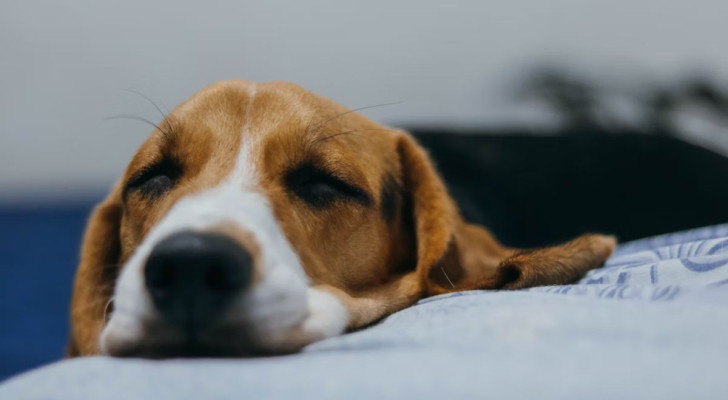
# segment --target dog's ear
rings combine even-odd
[[[600,266],[612,252],[616,244],[613,237],[598,235],[585,235],[561,245],[533,250],[519,250],[503,247],[486,229],[463,221],[443,182],[426,153],[408,134],[402,133],[398,143],[398,151],[402,169],[403,183],[408,194],[416,240],[416,271],[420,278],[424,296],[464,290],[481,289],[513,289],[533,286],[571,283],[589,270]]]
[[[120,229],[122,214],[122,206],[120,188],[118,183],[105,200],[94,209],[88,221],[83,240],[80,262],[76,274],[71,305],[71,330],[67,353],[68,357],[98,353],[98,337],[104,325],[104,315],[112,295],[121,250],[120,237]]]

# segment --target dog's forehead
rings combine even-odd
[[[210,145],[224,148],[214,151],[217,158],[232,157],[232,153],[223,155],[224,150],[231,148],[238,150],[245,146],[254,147],[255,158],[261,163],[264,158],[266,164],[274,163],[281,153],[293,158],[316,147],[325,148],[328,156],[335,158],[351,158],[371,164],[385,154],[392,131],[361,115],[333,101],[288,82],[257,83],[241,80],[218,82],[202,90],[174,110],[172,117],[183,139],[180,143],[195,151]],[[343,133],[358,133],[327,142],[325,146],[318,146],[324,139]]]
[[[204,123],[207,128],[223,134],[241,134],[245,132],[241,128],[245,125],[256,128],[245,131],[247,135],[264,134],[281,125],[306,124],[314,122],[318,118],[326,118],[329,114],[347,112],[346,108],[332,101],[308,91],[295,84],[284,82],[255,83],[243,80],[230,80],[216,83],[198,92],[172,112],[172,116],[183,124]],[[232,127],[234,132],[224,132]]]
[[[157,160],[161,154],[179,160],[187,169],[187,186],[193,192],[217,185],[234,170],[254,170],[260,179],[249,180],[257,185],[267,179],[277,177],[296,164],[317,157],[321,165],[328,165],[333,171],[340,167],[365,186],[376,190],[384,170],[390,169],[396,156],[393,131],[341,105],[291,83],[283,82],[257,83],[241,80],[219,82],[202,90],[173,110],[167,119],[160,124],[161,130],[171,131],[171,136],[157,130],[140,149],[127,170],[128,177]]]

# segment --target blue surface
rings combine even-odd
[[[7,380],[0,387],[0,399],[199,399],[203,398],[328,399],[476,398],[599,399],[724,399],[728,391],[728,307],[728,225],[721,225],[623,244],[603,268],[592,271],[577,284],[535,288],[519,291],[476,291],[455,293],[422,300],[417,305],[394,314],[372,328],[314,343],[301,353],[288,356],[247,359],[187,360],[151,360],[90,357],[61,361]],[[37,318],[44,323],[36,327],[25,321],[6,338],[22,348],[38,344],[45,336],[28,335],[27,329],[36,328],[51,337],[57,334],[55,322],[64,326],[66,301],[53,304],[54,318]],[[43,291],[54,290],[61,298],[69,295],[66,282],[38,280],[37,284],[22,285],[16,275],[17,286],[8,289],[25,291],[26,312],[48,307]],[[21,217],[22,222],[38,219],[37,226],[14,238],[18,247],[38,230],[49,235],[59,234],[71,242],[73,233],[48,230],[54,224],[41,215]],[[34,251],[31,259],[42,265],[54,256],[69,255],[60,251],[40,256]],[[60,344],[53,338],[32,362],[41,362],[50,348]],[[14,262],[29,266],[20,248]],[[70,264],[57,276],[70,275],[74,264]]]
[[[0,379],[62,358],[68,334],[68,310],[73,274],[77,265],[81,238],[87,215],[91,207],[91,201],[82,203],[47,206],[31,206],[17,205],[0,207],[0,267],[2,271],[0,282],[0,331]]]
[[[90,357],[61,361],[16,377],[0,385],[0,399],[201,399],[401,399],[484,398],[509,399],[725,399],[728,392],[728,340],[728,224],[623,244],[603,268],[593,271],[576,284],[535,288],[519,291],[468,291],[429,298],[390,316],[372,328],[314,343],[299,354],[268,358],[203,360],[199,359],[154,360]]]

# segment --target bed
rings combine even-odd
[[[0,385],[0,399],[244,399],[439,399],[448,398],[627,399],[669,399],[728,398],[728,224],[639,240],[621,245],[606,265],[571,285],[533,288],[521,291],[470,291],[429,298],[391,316],[372,327],[308,346],[301,354],[255,359],[146,360],[94,357],[60,361],[11,378]]]

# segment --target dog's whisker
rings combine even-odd
[[[165,112],[149,97],[142,93],[138,91],[131,89],[126,89],[126,91],[137,95],[141,97],[151,104],[157,111],[161,114],[162,118],[166,118],[167,114],[171,111],[168,110]]]
[[[151,98],[144,94],[138,91],[130,89],[127,89],[128,92],[135,94],[143,98],[155,108],[161,115],[162,119],[166,124],[169,131],[173,133],[174,129],[169,120],[170,111],[167,109],[165,113]]]
[[[455,289],[455,286],[443,267],[441,266],[440,268],[442,271],[445,277],[453,289]]]
[[[108,301],[105,306],[104,309],[103,320],[105,324],[108,323],[108,315],[109,315],[108,311],[110,306],[113,306],[115,298],[113,295]]]
[[[126,119],[139,121],[146,123],[151,126],[155,128],[161,132],[166,136],[172,136],[172,131],[166,131],[153,122],[143,117],[131,114],[118,114],[104,118],[104,120]]]
[[[361,107],[345,111],[334,116],[320,123],[316,126],[314,130],[319,130],[325,127],[329,123],[343,116],[356,112],[368,109],[402,104],[404,101],[395,102],[383,103]],[[307,126],[307,131],[310,131],[310,122],[308,128]]]
[[[105,300],[104,302],[100,301],[97,301],[91,302],[80,307],[75,307],[76,312],[87,312],[85,311],[90,310],[94,311],[98,310],[100,305],[104,305],[106,304]],[[108,307],[108,304],[107,306],[104,307]],[[103,298],[106,299],[106,297]]]
[[[316,139],[312,144],[316,145],[322,142],[327,141],[336,137],[360,132],[371,131],[392,131],[392,129],[378,128],[373,128],[369,129],[360,129],[352,130],[341,132],[320,138]]]

